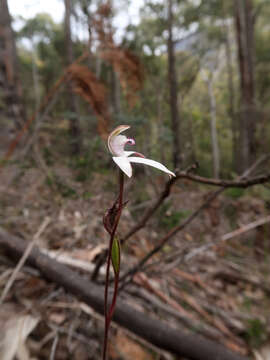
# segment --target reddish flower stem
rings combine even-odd
[[[117,294],[119,279],[119,269],[117,273],[115,271],[114,292],[112,302],[108,313],[108,298],[109,282],[110,268],[112,253],[112,248],[115,235],[119,222],[121,216],[123,205],[124,180],[124,176],[121,170],[119,170],[119,187],[118,208],[117,215],[114,223],[113,228],[111,233],[107,260],[106,275],[104,297],[104,305],[105,327],[104,333],[103,356],[103,360],[106,360],[107,356],[108,335],[109,331],[110,323],[112,318],[116,303]],[[120,256],[119,259],[120,262]]]

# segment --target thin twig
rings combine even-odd
[[[190,180],[194,182],[210,185],[216,186],[224,188],[245,188],[257,185],[266,183],[270,181],[270,173],[268,173],[250,178],[246,178],[242,180],[229,180],[221,179],[207,178],[192,174],[185,171],[181,172],[179,172],[176,177],[176,179],[179,179],[184,178]],[[244,177],[242,175],[240,179]]]
[[[148,208],[139,222],[120,240],[122,245],[123,244],[133,235],[145,226],[148,221],[157,210],[162,204],[166,198],[170,195],[171,189],[175,182],[177,181],[178,177],[176,176],[167,181],[163,190],[160,195],[152,205]],[[196,169],[197,168],[197,164],[193,164],[185,170],[186,175],[187,174],[192,170]]]
[[[168,304],[173,308],[178,311],[181,315],[186,317],[187,318],[194,319],[194,316],[182,307],[182,305],[162,292],[162,291],[154,287],[149,280],[146,275],[145,275],[141,273],[137,275],[135,279],[134,278],[134,283],[139,285],[143,287],[158,297],[163,301]]]
[[[56,332],[52,346],[51,352],[50,355],[50,360],[54,360],[55,359],[55,355],[57,346],[59,339],[59,337],[58,332]]]
[[[173,178],[169,180],[166,184],[164,189],[158,198],[153,205],[148,208],[140,221],[121,239],[121,244],[123,244],[133,235],[145,226],[147,222],[152,216],[164,201],[169,195],[171,190],[172,185],[176,182],[176,178],[174,176]]]
[[[6,297],[8,292],[10,289],[15,280],[18,273],[21,269],[25,263],[34,246],[39,239],[41,235],[44,231],[50,222],[52,220],[48,217],[46,217],[37,231],[32,240],[28,245],[24,252],[24,253],[20,260],[16,266],[7,283],[1,296],[0,300],[0,304],[2,304]]]
[[[268,216],[261,219],[255,221],[243,226],[240,228],[236,230],[226,234],[221,237],[221,241],[226,241],[242,234],[258,227],[267,223],[270,222],[270,216]]]
[[[194,250],[190,253],[185,256],[185,260],[188,261],[194,257],[204,252],[213,246],[214,246],[221,243],[231,239],[244,233],[256,228],[257,227],[267,223],[270,222],[270,216],[268,216],[248,224],[237,229],[231,232],[224,235],[219,239],[208,243]]]

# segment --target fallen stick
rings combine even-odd
[[[265,217],[250,223],[246,225],[244,225],[237,229],[231,232],[226,234],[221,237],[221,241],[225,241],[229,240],[233,238],[249,231],[265,224],[269,222],[270,222],[270,216],[266,216],[268,217]]]
[[[223,346],[207,339],[196,334],[189,334],[179,329],[175,329],[162,321],[150,317],[146,314],[141,312],[126,304],[119,299],[113,319],[115,323],[126,328],[147,341],[160,348],[191,360],[199,360],[203,359],[212,360],[248,360],[248,358],[230,351]],[[103,289],[91,282],[86,280],[80,276],[74,271],[43,254],[35,246],[27,259],[27,264],[37,268],[45,278],[63,287],[69,292],[86,303],[99,313],[103,315]],[[0,228],[0,245],[5,252],[12,257],[20,258],[27,247],[27,242],[22,239],[12,235]]]
[[[24,251],[20,260],[17,264],[14,270],[9,279],[6,283],[5,287],[1,295],[0,300],[0,305],[2,304],[6,297],[8,292],[10,289],[15,280],[18,273],[24,265],[31,251],[48,225],[50,221],[50,218],[46,217],[43,221],[37,232],[34,236],[31,242],[28,243],[27,246]]]
[[[205,252],[210,248],[218,245],[233,238],[241,235],[251,230],[270,222],[270,216],[266,216],[268,217],[265,217],[243,226],[229,233],[223,235],[222,237],[217,240],[212,241],[192,251],[188,254],[186,255],[185,260],[185,261],[189,261],[193,257]]]

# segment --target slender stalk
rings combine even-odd
[[[108,299],[109,281],[110,267],[112,255],[112,249],[116,231],[118,226],[122,211],[123,205],[124,180],[124,176],[121,170],[119,170],[119,188],[118,207],[116,217],[114,221],[113,228],[111,232],[107,262],[106,275],[104,297],[104,305],[105,327],[104,333],[103,356],[103,360],[106,360],[107,356],[108,335],[110,323],[112,318],[116,303],[117,294],[119,278],[119,271],[115,273],[114,292],[112,302],[108,313]]]

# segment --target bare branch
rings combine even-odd
[[[171,189],[172,185],[176,182],[177,178],[173,177],[165,184],[165,188],[164,189],[153,205],[148,208],[139,222],[121,239],[121,244],[123,244],[133,235],[145,226],[148,221],[160,206],[164,201],[170,194]]]
[[[263,175],[245,179],[237,181],[238,180],[225,180],[221,179],[207,178],[192,174],[184,172],[179,172],[181,173],[177,174],[177,179],[183,178],[188,179],[194,182],[210,185],[216,186],[224,188],[246,188],[252,186],[266,183],[270,181],[270,173],[265,174]]]
[[[125,282],[129,282],[128,278],[133,278],[134,275],[143,268],[146,263],[165,246],[172,237],[181,231],[195,219],[201,212],[203,210],[208,207],[210,203],[228,187],[224,186],[219,189],[211,194],[205,202],[200,206],[181,224],[176,226],[172,229],[162,238],[157,246],[156,246],[142,259],[131,269],[124,274],[121,278],[122,283],[121,290],[125,286]],[[269,158],[269,155],[263,156],[257,160],[254,164],[241,175],[236,182],[240,183],[252,172],[263,162]],[[179,175],[177,173],[177,178]]]

